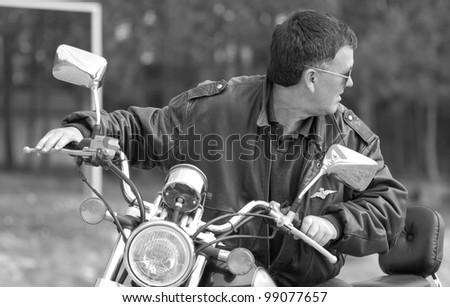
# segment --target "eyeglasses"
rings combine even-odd
[[[351,70],[349,71],[347,75],[345,75],[330,71],[318,68],[313,66],[305,65],[304,66],[306,67],[317,70],[323,72],[333,75],[338,76],[344,78],[348,81],[351,77]]]

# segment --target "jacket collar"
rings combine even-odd
[[[257,125],[260,127],[265,127],[269,126],[268,112],[268,105],[272,90],[273,86],[273,83],[267,79],[267,76],[264,77],[263,86],[263,92],[260,111],[257,120]]]
[[[318,146],[319,150],[325,150],[334,143],[342,143],[344,136],[339,128],[337,113],[345,111],[343,105],[339,104],[337,112],[335,114],[324,116],[319,116],[313,117],[310,126],[308,136],[314,140]],[[267,76],[264,76],[263,87],[263,92],[260,111],[257,120],[257,125],[260,127],[268,127],[270,123],[268,115],[269,99],[271,95],[273,87],[273,83],[267,79]],[[303,129],[301,132],[306,133]]]
[[[267,79],[267,76],[264,76],[263,87],[263,92],[260,111],[257,120],[257,125],[260,127],[269,127],[270,123],[276,121],[274,114],[273,107],[270,103],[270,99],[272,92],[273,86],[273,82]],[[318,132],[322,132],[323,129],[319,129],[322,122],[319,117],[312,117],[305,120],[305,123],[295,132],[305,136],[309,136],[313,135]]]

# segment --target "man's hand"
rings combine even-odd
[[[51,149],[60,150],[69,143],[74,142],[79,142],[83,139],[83,135],[81,133],[77,128],[73,127],[66,127],[54,129],[50,131],[40,140],[36,146],[36,149],[43,152],[47,152],[51,150]]]
[[[300,230],[319,244],[323,246],[329,242],[329,241],[337,238],[337,231],[333,224],[328,220],[324,218],[316,216],[310,215],[304,218],[301,226]]]

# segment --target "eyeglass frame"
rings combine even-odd
[[[308,65],[304,65],[304,67],[305,67],[317,70],[323,72],[333,75],[345,78],[347,81],[351,78],[351,74],[352,70],[349,71],[348,75],[345,75],[334,72],[327,70],[326,70],[316,67]]]

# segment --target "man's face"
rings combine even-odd
[[[313,107],[315,115],[323,115],[335,113],[345,88],[353,86],[353,81],[350,75],[354,62],[353,55],[354,53],[352,48],[348,46],[343,46],[337,53],[334,59],[325,66],[320,67],[320,70],[316,70],[318,81],[316,85],[315,102]],[[343,77],[345,76],[350,76],[347,78]]]

